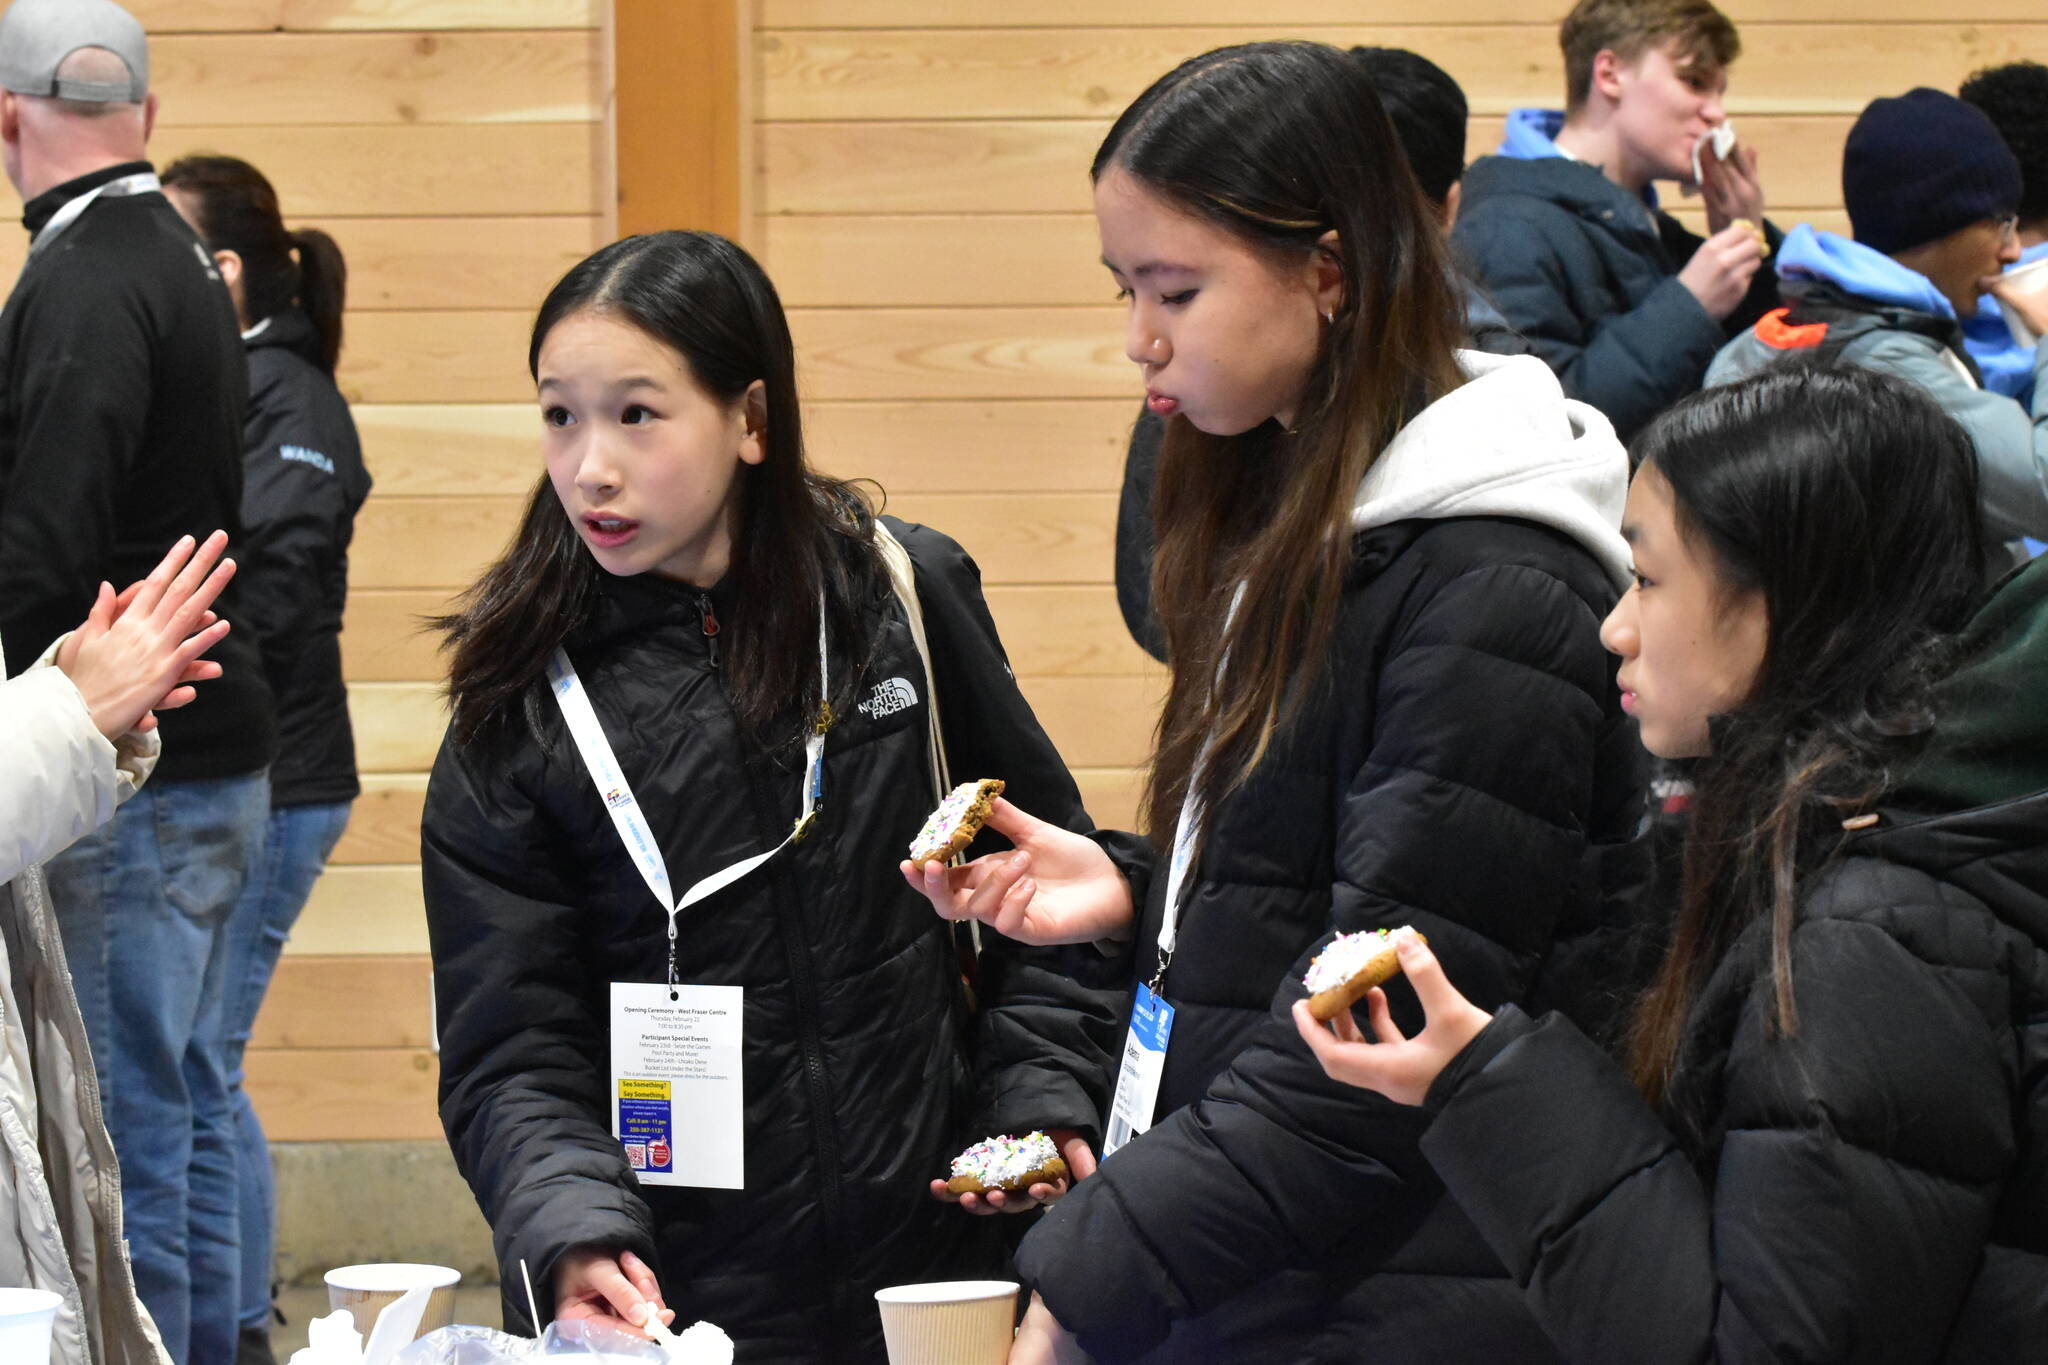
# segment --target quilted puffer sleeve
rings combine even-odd
[[[1878,900],[1806,918],[1791,942],[1799,1027],[1791,1036],[1769,1030],[1770,989],[1760,980],[1739,1004],[1723,1080],[1724,1107],[1706,1126],[1726,1134],[1708,1180],[1612,1062],[1560,1017],[1532,1021],[1505,1009],[1475,1047],[1482,1056],[1440,1082],[1423,1151],[1527,1294],[1528,1303],[1567,1359],[1643,1362],[1938,1361],[1984,1258],[2000,1189],[2015,1152],[2008,1001],[1995,938],[1933,888],[1905,886],[1913,874],[1891,870],[1874,876]]]
[[[541,1295],[548,1294],[558,1256],[578,1244],[633,1251],[654,1265],[651,1216],[609,1128],[606,983],[590,979],[576,899],[552,856],[557,843],[533,796],[541,761],[530,752],[496,763],[449,740],[444,744],[431,776],[422,824],[422,864],[441,1048],[440,1112],[454,1156],[490,1225],[507,1284],[517,1284],[523,1258]]]

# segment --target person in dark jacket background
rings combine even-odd
[[[1418,185],[1449,231],[1457,215],[1466,144],[1468,105],[1462,89],[1448,73],[1424,56],[1401,48],[1360,47],[1350,48],[1392,124]],[[1130,439],[1119,505],[1115,553],[1115,578],[1120,608],[1132,637],[1156,659],[1165,660],[1165,640],[1151,605],[1153,559],[1156,547],[1153,506],[1164,421],[1142,406]],[[1461,276],[1467,329],[1473,349],[1502,355],[1526,353],[1528,344],[1512,329],[1476,282]]]
[[[2048,1331],[2048,867],[2048,733],[2036,695],[2048,637],[2048,572],[2033,566],[2010,578],[1972,620],[1979,592],[1975,465],[1964,433],[1917,390],[1853,368],[1784,368],[1690,400],[1646,432],[1627,514],[1638,584],[1603,627],[1647,748],[1661,756],[1698,758],[1681,907],[1671,951],[1638,1009],[1627,1075],[1564,1020],[1472,1005],[1427,946],[1400,949],[1428,1022],[1419,1033],[1370,999],[1373,1044],[1345,1016],[1335,1037],[1297,1009],[1298,1027],[1332,1074],[1418,1108],[1423,1152],[1511,1270],[1559,1351],[1574,1362],[1999,1361],[2037,1359]]]
[[[1512,326],[1558,374],[1568,395],[1599,407],[1625,441],[1673,401],[1697,389],[1718,347],[1777,303],[1774,277],[1761,267],[1765,243],[1775,248],[1753,150],[1737,146],[1725,160],[1700,139],[1724,121],[1722,99],[1740,44],[1735,28],[1708,0],[1579,0],[1559,29],[1567,80],[1566,110],[1513,110],[1503,148],[1469,167],[1452,243]],[[1710,235],[1703,240],[1655,206],[1653,180],[1692,181],[1697,165]]]
[[[209,251],[234,303],[249,368],[250,404],[245,423],[241,559],[242,616],[258,636],[265,673],[277,703],[280,748],[270,774],[270,815],[263,848],[229,923],[228,993],[219,1044],[235,1110],[241,1243],[239,1365],[267,1360],[276,1207],[267,1138],[243,1086],[243,1055],[283,946],[346,825],[359,785],[339,649],[354,519],[372,487],[354,424],[334,377],[341,346],[347,269],[337,244],[319,229],[286,230],[275,190],[257,168],[230,156],[188,156],[169,165],[162,176],[166,194]]]
[[[933,709],[955,774],[998,775],[1073,831],[1090,829],[1077,790],[1013,681],[969,558],[938,532],[875,519],[849,486],[805,469],[788,329],[773,288],[749,255],[710,233],[662,233],[616,242],[565,275],[539,311],[532,342],[548,469],[512,545],[447,619],[454,718],[431,778],[422,827],[424,883],[440,1020],[442,1114],[454,1155],[495,1232],[510,1321],[523,1324],[522,1265],[556,1316],[639,1324],[651,1308],[720,1325],[748,1362],[878,1362],[884,1358],[873,1291],[897,1283],[998,1275],[1009,1265],[1002,1227],[928,1197],[952,1157],[982,1135],[1043,1129],[1064,1144],[1079,1176],[1096,1137],[1112,1005],[1077,983],[1094,950],[1035,951],[993,941],[981,958],[975,1021],[952,934],[901,881],[893,867],[935,803]],[[739,1034],[723,1087],[682,1075],[650,1121],[642,1074],[612,1057],[636,1045],[635,1011],[681,996]],[[649,894],[670,872],[698,888]],[[1060,1195],[1065,1183],[1037,1187],[1017,1207]]]
[[[1597,887],[1642,815],[1640,758],[1596,630],[1625,580],[1626,548],[1617,532],[1627,459],[1603,416],[1567,399],[1540,360],[1463,351],[1459,296],[1439,225],[1356,61],[1335,47],[1276,42],[1217,50],[1166,74],[1119,117],[1093,165],[1103,257],[1130,300],[1125,344],[1167,426],[1160,490],[1160,607],[1174,670],[1145,804],[1154,844],[1122,859],[1029,816],[1026,798],[998,804],[995,823],[1018,847],[919,882],[938,909],[1037,943],[1120,938],[1148,1033],[1154,992],[1173,1012],[1155,1095],[1121,1085],[1109,1125],[1121,1144],[1023,1239],[1019,1268],[1035,1292],[1012,1362],[1053,1360],[1076,1343],[1097,1361],[1547,1359],[1545,1343],[1515,1286],[1420,1160],[1413,1116],[1388,1103],[1361,1114],[1354,1094],[1324,1078],[1273,997],[1329,932],[1416,923],[1499,1002],[1552,998],[1561,946],[1600,929]]]

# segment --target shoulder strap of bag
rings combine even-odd
[[[913,565],[906,549],[877,517],[874,523],[875,542],[891,580],[892,588],[905,609],[911,633],[924,670],[928,738],[927,753],[935,807],[951,789],[950,771],[943,740],[938,699],[920,601],[915,585]],[[962,947],[963,971],[971,997],[975,989],[975,964],[981,952],[980,922],[970,921],[968,943]]]
[[[916,590],[913,566],[907,551],[878,518],[874,525],[875,544],[889,575],[894,592],[905,609],[911,633],[923,667],[929,737],[927,754],[935,806],[950,789],[949,765],[946,757],[939,713],[939,702],[919,597]]]

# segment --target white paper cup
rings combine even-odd
[[[2048,294],[2048,259],[2041,259],[2005,272],[2000,281],[2001,293],[2014,293],[2034,299]],[[2023,348],[2036,345],[2041,338],[2027,324],[2016,309],[2002,296],[1994,295],[2016,345]]]
[[[455,1289],[461,1278],[460,1271],[444,1266],[408,1263],[372,1263],[335,1268],[324,1275],[331,1311],[350,1310],[356,1328],[367,1341],[379,1313],[409,1290],[424,1285],[433,1289],[413,1339],[454,1323]]]
[[[907,1285],[876,1291],[890,1365],[1005,1365],[1013,1341],[1018,1283],[1003,1281],[957,1281]]]
[[[62,1301],[56,1292],[26,1288],[0,1288],[0,1360],[12,1365],[47,1365],[51,1358],[53,1325],[56,1312]]]

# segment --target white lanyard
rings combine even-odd
[[[750,874],[810,832],[821,795],[825,735],[831,723],[824,595],[819,593],[820,714],[805,742],[806,760],[800,796],[800,813],[789,835],[773,848],[712,873],[690,886],[679,900],[674,899],[666,863],[641,808],[605,736],[581,680],[564,650],[556,648],[548,668],[549,685],[595,786],[623,842],[650,890],[666,911],[668,950],[667,982],[672,991],[678,983],[675,961],[679,913]]]
[[[153,172],[138,172],[105,183],[68,201],[59,207],[33,240],[30,250],[31,256],[44,249],[101,197],[118,197],[153,192],[161,188],[160,178]]]
[[[1162,992],[1164,975],[1174,951],[1183,892],[1206,816],[1206,802],[1201,792],[1206,781],[1212,737],[1205,737],[1192,770],[1179,814],[1169,866],[1162,917],[1158,938],[1158,962],[1149,984],[1154,993]],[[1223,629],[1226,639],[1244,596],[1246,583],[1237,584],[1227,611]],[[1211,688],[1221,682],[1228,657],[1227,648],[1219,658]]]

